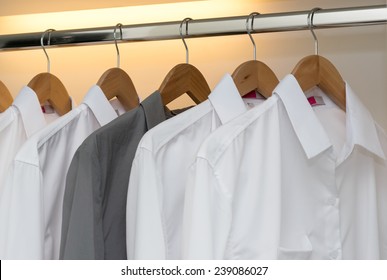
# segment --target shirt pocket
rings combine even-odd
[[[286,246],[288,247],[282,246],[278,247],[278,259],[281,260],[304,260],[309,259],[313,249],[311,243],[309,239],[306,235],[302,235],[299,239],[293,246]]]

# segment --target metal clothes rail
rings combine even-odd
[[[377,6],[370,6],[328,9],[324,9],[317,11],[314,15],[313,22],[315,29],[383,24],[387,24],[387,5],[379,5]],[[235,17],[201,19],[189,21],[189,30],[188,35],[184,38],[190,38],[231,35],[246,34],[246,20],[247,16],[237,16]],[[259,33],[303,30],[308,29],[307,18],[309,11],[297,11],[294,12],[263,14],[256,16],[254,20],[254,29],[251,33]],[[179,31],[180,21],[153,23],[130,25],[123,25],[122,30],[122,41],[127,42],[133,42],[159,40],[179,39],[180,35]],[[56,31],[51,33],[51,47],[58,46],[66,46],[100,44],[114,42],[113,31],[114,27],[104,27]],[[40,39],[43,31],[42,32],[7,35],[0,35],[0,51],[37,48],[40,47]]]

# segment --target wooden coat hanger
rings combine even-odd
[[[6,86],[0,80],[0,112],[4,112],[10,105],[12,105],[13,100],[12,96]]]
[[[251,33],[250,29],[248,28],[248,24],[250,17],[252,18],[251,23],[251,30],[254,30],[253,26],[254,16],[259,15],[259,13],[254,12],[249,15],[246,21],[246,29],[254,48],[254,59],[243,63],[236,68],[232,75],[234,81],[241,96],[243,96],[252,91],[256,90],[262,95],[266,98],[270,97],[274,89],[277,85],[279,81],[273,71],[264,63],[256,60],[256,45]]]
[[[320,87],[344,112],[346,108],[346,98],[345,100],[346,87],[345,82],[339,72],[329,60],[319,55],[318,54],[318,41],[313,29],[313,16],[316,11],[321,9],[319,8],[313,8],[308,15],[308,25],[315,41],[315,55],[306,56],[298,62],[292,72],[292,73],[297,80],[304,92],[315,86]]]
[[[48,44],[50,41],[50,35],[53,29],[47,29],[43,34],[41,38],[41,45],[44,52],[47,58],[48,71],[45,73],[41,73],[35,76],[28,84],[29,87],[35,91],[39,100],[40,104],[44,104],[47,100],[59,115],[63,115],[70,111],[72,106],[71,99],[66,89],[61,81],[54,75],[50,73],[50,60],[43,43],[44,36],[48,31],[49,35]]]
[[[279,80],[271,69],[264,63],[260,61],[254,60],[245,62],[236,68],[232,75],[234,81],[241,96],[243,96],[252,91],[257,90],[260,94],[266,98],[269,98],[272,94],[273,91],[278,84]]]
[[[188,64],[179,64],[172,68],[168,73],[164,79],[159,89],[161,96],[163,104],[166,105],[177,98],[185,93],[187,93],[194,102],[198,104],[206,100],[211,91],[203,75],[197,68],[192,65],[187,63]]]
[[[185,18],[180,25],[180,34],[186,49],[186,63],[180,64],[177,65],[170,70],[164,79],[159,89],[161,96],[163,104],[166,105],[177,98],[185,93],[187,93],[193,101],[197,104],[207,99],[207,98],[211,91],[204,77],[200,71],[195,67],[189,63],[189,52],[183,35],[182,34],[182,25],[186,22],[186,34],[188,34],[188,22],[192,18]]]
[[[117,67],[109,69],[105,71],[98,81],[96,85],[100,86],[106,97],[109,100],[115,97],[118,99],[125,109],[127,111],[131,110],[139,105],[139,98],[137,92],[133,83],[130,77],[125,71],[120,68],[120,55],[117,42],[116,35],[116,28],[119,27],[120,28],[121,40],[122,38],[122,24],[117,24],[114,30],[114,38],[117,54]]]

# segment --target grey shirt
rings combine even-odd
[[[122,115],[89,136],[77,150],[72,160],[67,176],[63,207],[62,233],[61,238],[60,259],[126,259],[126,211],[127,191],[132,162],[139,142],[144,134],[150,129],[173,115],[162,103],[160,94],[156,91],[142,102],[140,106]]]

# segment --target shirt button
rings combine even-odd
[[[329,197],[331,198],[328,198],[326,202],[328,205],[335,206],[338,200],[338,199],[334,197]]]
[[[334,250],[336,251],[332,251],[329,255],[331,259],[337,259],[339,255],[339,254],[338,250]]]

